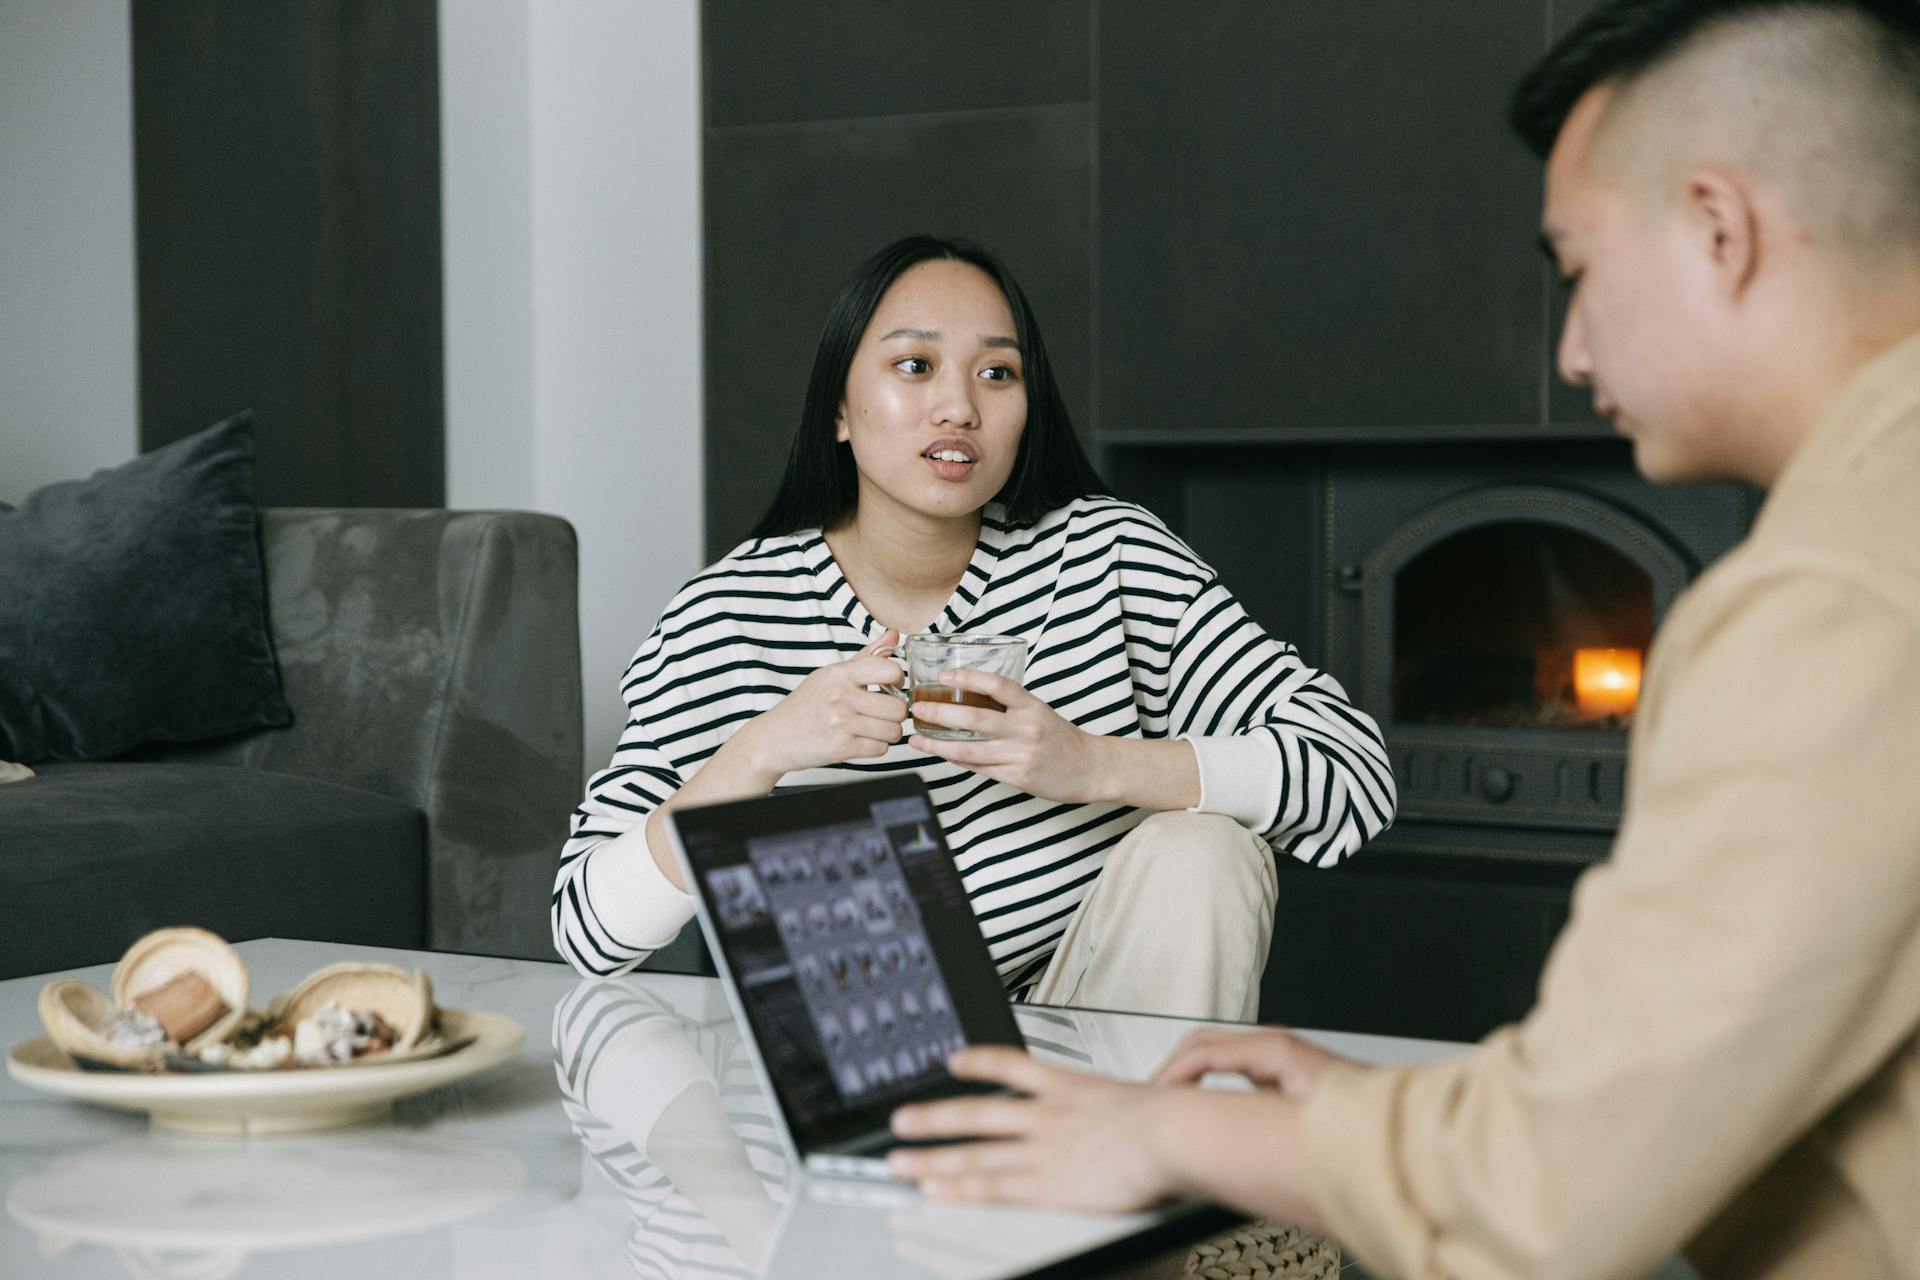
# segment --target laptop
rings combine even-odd
[[[717,968],[755,1064],[791,1145],[811,1173],[885,1180],[885,1151],[900,1144],[888,1128],[888,1117],[900,1104],[1004,1089],[955,1080],[945,1069],[946,1055],[967,1044],[1025,1045],[923,782],[914,774],[667,812],[667,822]]]

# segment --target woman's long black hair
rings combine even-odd
[[[850,447],[837,442],[835,426],[855,350],[885,292],[906,269],[928,260],[960,261],[980,269],[996,282],[1013,313],[1027,391],[1027,416],[1011,475],[994,500],[1005,505],[1010,523],[1024,526],[1073,498],[1109,492],[1078,440],[1052,370],[1037,321],[1023,291],[1002,263],[986,249],[967,241],[915,235],[890,243],[860,265],[832,306],[817,349],[799,422],[778,491],[750,536],[757,539],[834,526],[854,511],[858,498],[857,474]]]

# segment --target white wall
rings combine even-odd
[[[129,460],[137,449],[137,404],[130,23],[128,0],[0,0],[0,501],[16,503],[34,488]]]
[[[526,508],[564,515],[579,532],[587,769],[603,767],[625,721],[616,689],[620,673],[673,591],[701,564],[702,309],[701,297],[699,9],[694,0],[440,0],[448,506]]]

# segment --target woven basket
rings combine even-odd
[[[1182,1276],[1210,1280],[1338,1280],[1342,1258],[1337,1244],[1301,1232],[1296,1228],[1271,1219],[1250,1223],[1200,1243],[1190,1250]]]

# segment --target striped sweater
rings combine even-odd
[[[1375,722],[1351,706],[1335,679],[1302,663],[1294,647],[1267,636],[1191,549],[1146,510],[1114,498],[1075,499],[1028,526],[1010,525],[998,504],[988,505],[975,552],[947,607],[930,629],[1018,635],[1029,641],[1027,688],[1090,734],[1190,741],[1199,765],[1202,810],[1226,814],[1263,835],[1278,852],[1320,868],[1336,864],[1390,824],[1396,791]],[[626,971],[673,938],[693,913],[692,900],[662,875],[644,844],[645,817],[697,772],[739,726],[768,709],[821,665],[850,658],[884,631],[847,584],[819,530],[747,542],[682,588],[629,666],[620,685],[631,716],[609,767],[592,778],[564,846],[551,906],[555,946],[578,970],[592,975]],[[1109,852],[1148,812],[1126,806],[1050,802],[911,749],[903,740],[882,757],[789,774],[783,784],[841,783],[880,772],[911,770],[925,777],[1001,978],[1016,994],[1037,980]]]

